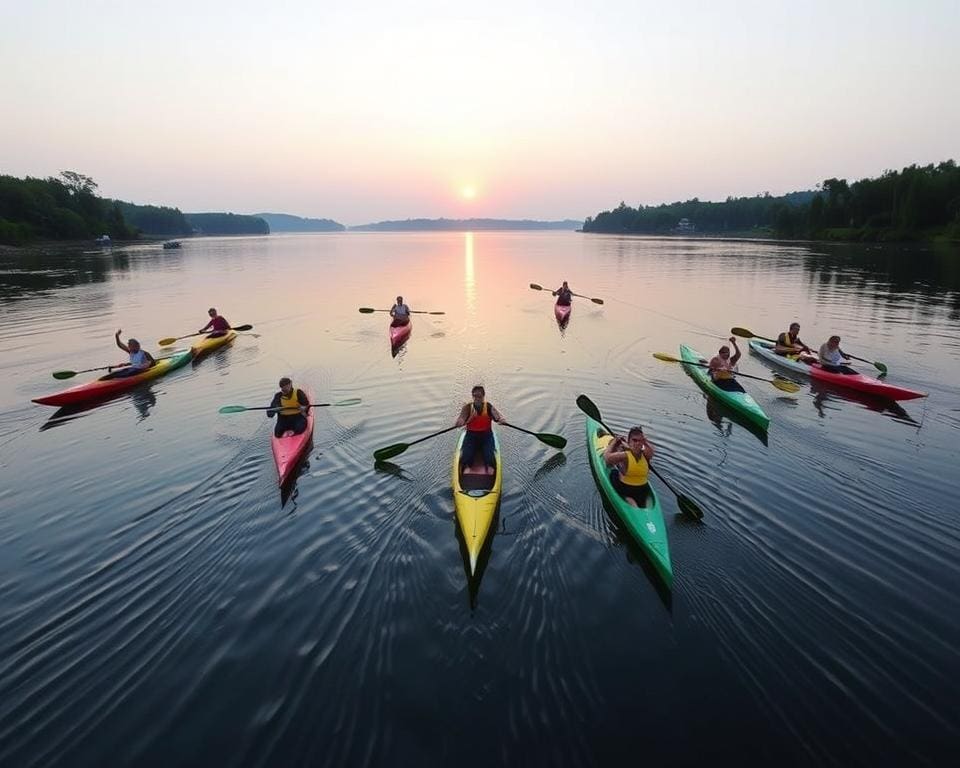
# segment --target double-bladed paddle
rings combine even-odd
[[[753,375],[736,372],[734,376],[753,379],[769,383],[778,389],[785,392],[794,393],[800,391],[800,386],[793,382],[783,378],[777,377],[769,379]],[[691,362],[663,353],[657,352],[652,354],[658,360],[696,366],[704,368],[709,368],[708,364],[697,362]]]
[[[64,370],[52,372],[53,378],[60,380],[71,378],[81,373],[105,370],[110,370],[121,367],[127,364],[119,363],[114,365],[97,367],[87,369],[83,369],[78,371],[68,370]]]
[[[595,304],[602,305],[604,304],[604,300],[599,298],[591,297],[576,293],[571,291],[571,295],[574,296],[588,299]],[[550,291],[552,294],[552,289],[547,289],[540,285],[532,283],[530,283],[529,287],[534,290],[543,291]]]
[[[749,339],[754,338],[776,344],[777,340],[760,336],[753,333],[748,329],[739,327],[735,327],[731,329],[731,333],[739,337]],[[882,362],[876,361],[872,361],[846,353],[841,350],[841,354],[852,359],[867,363],[874,366],[883,376],[889,372],[887,366]]]
[[[200,335],[205,335],[216,331],[205,331],[192,333],[179,337],[168,337],[158,341],[158,346],[168,346],[179,340]],[[245,325],[236,326],[229,329],[237,332],[250,331],[254,327],[250,324],[243,324]]]
[[[652,462],[648,461],[649,468],[677,498],[678,505],[682,511],[698,520],[703,519],[703,512],[695,502],[687,496],[675,490],[671,485],[653,465]],[[611,435],[615,434],[603,421],[598,407],[586,395],[582,394],[576,398],[576,402],[581,411],[598,423]]]
[[[384,462],[403,453],[411,446],[461,427],[460,425],[454,425],[408,443],[399,443],[374,451],[374,458],[376,462]],[[506,422],[500,422],[504,425],[533,436],[542,442],[552,447],[562,450],[567,444],[566,439],[561,436],[549,433],[536,433]]]
[[[262,407],[263,406],[252,407],[237,405],[228,405],[220,408],[218,412],[224,414],[238,413],[248,411],[273,410],[282,410],[283,406],[274,407],[270,406]],[[349,406],[358,404],[362,402],[362,398],[353,398],[333,403],[313,403],[305,407],[310,408],[336,406]]]
[[[432,311],[414,310],[410,310],[410,314],[444,315],[445,311]],[[362,313],[385,312],[389,312],[392,310],[386,309],[378,309],[366,307],[360,307],[358,312]]]

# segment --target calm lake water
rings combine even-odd
[[[932,764],[955,752],[960,736],[960,480],[960,253],[950,250],[617,238],[561,233],[345,234],[189,240],[176,252],[157,245],[0,255],[0,765],[512,765],[667,764],[735,760],[784,765]],[[931,393],[900,408],[805,383],[795,397],[755,380],[744,383],[772,419],[766,441],[716,410],[680,367],[651,357],[684,344],[712,353],[736,324],[772,336],[796,318],[809,344],[840,332],[846,351],[889,365],[889,381]],[[586,453],[578,393],[588,393],[615,428],[641,422],[657,448],[659,469],[706,510],[702,524],[679,515],[674,497],[659,485],[676,577],[672,596],[660,589],[645,558],[602,505]],[[385,470],[373,470],[373,450],[448,427],[476,381],[512,423],[569,438],[562,454],[510,429],[500,431],[505,467],[498,527],[480,581],[467,579],[454,518],[449,475],[455,432],[414,446]],[[122,359],[111,338],[118,327],[157,354],[156,339],[190,332],[204,324],[208,305],[255,330],[213,356],[94,409],[62,416],[29,400],[83,380],[54,381],[50,371],[94,367]],[[280,499],[263,412],[218,415],[221,404],[266,405],[285,373],[324,402],[360,396],[359,407],[318,409],[314,447],[289,499]],[[446,311],[445,316],[417,316],[410,342],[391,357],[384,314],[360,315],[359,306],[387,308],[399,292],[414,309]],[[548,295],[528,288],[566,279],[575,291],[606,300],[602,307],[577,298],[568,328],[557,329]],[[745,353],[741,371],[768,377],[767,364]]]

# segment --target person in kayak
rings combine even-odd
[[[290,378],[284,377],[279,380],[280,391],[275,394],[269,408],[266,412],[267,418],[272,418],[276,414],[277,420],[274,430],[275,437],[283,437],[287,431],[292,431],[294,435],[303,433],[307,427],[306,413],[310,404],[308,397],[301,389],[294,387]]]
[[[775,353],[782,356],[794,356],[798,357],[802,353],[811,354],[811,350],[799,337],[800,324],[794,321],[789,327],[788,331],[778,335],[776,344],[774,348]]]
[[[485,465],[486,474],[491,475],[495,473],[495,455],[492,422],[504,423],[504,418],[494,406],[485,400],[485,390],[483,386],[477,385],[472,388],[472,401],[463,406],[454,426],[465,426],[466,431],[461,450],[461,474],[471,468],[477,451],[481,451]]]
[[[855,374],[858,372],[847,365],[850,359],[840,348],[841,337],[837,335],[833,335],[819,349],[818,359],[820,364],[823,369],[834,373],[851,374]]]
[[[721,346],[717,354],[709,362],[708,374],[715,385],[721,389],[732,392],[742,392],[746,390],[735,380],[736,366],[742,355],[737,343],[736,337],[732,336],[728,339],[733,345],[735,353],[731,358],[731,351],[728,345]]]
[[[206,325],[197,332],[201,334],[205,332],[209,329],[212,329],[212,333],[209,334],[210,337],[217,337],[222,336],[232,328],[227,320],[218,314],[217,309],[211,307],[208,311],[210,319]]]
[[[643,507],[649,494],[648,476],[649,472],[649,461],[654,455],[653,446],[645,439],[642,427],[636,426],[630,429],[626,437],[617,436],[608,444],[603,457],[606,465],[612,468],[611,475],[612,484],[619,495],[632,506]]]
[[[397,296],[395,305],[390,309],[390,314],[393,319],[391,325],[397,327],[407,325],[410,321],[410,308],[404,302],[402,296]]]
[[[552,295],[557,297],[556,304],[563,306],[570,306],[572,301],[572,291],[569,289],[567,281],[563,281],[562,286],[552,292]]]
[[[120,370],[107,374],[111,378],[120,378],[138,374],[153,366],[156,361],[149,353],[142,349],[138,340],[131,338],[125,344],[119,340],[123,329],[117,329],[115,336],[115,343],[120,349],[129,354],[129,362],[118,366]]]

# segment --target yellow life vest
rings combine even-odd
[[[299,413],[300,404],[298,398],[298,389],[294,387],[289,397],[284,396],[281,390],[280,403],[283,410],[279,411],[281,415],[294,415]]]
[[[620,475],[620,480],[623,484],[636,487],[646,485],[648,481],[648,463],[645,456],[641,455],[639,461],[629,449],[625,451],[626,459],[626,471]]]

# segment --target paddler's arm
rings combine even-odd
[[[654,448],[644,434],[643,441],[642,452],[648,461],[652,460],[655,452]]]
[[[126,344],[122,343],[120,340],[120,336],[122,332],[122,329],[117,329],[115,336],[115,342],[118,347],[123,351],[129,354],[129,349]]]
[[[213,319],[211,319],[207,324],[200,329],[199,329],[198,333],[202,333],[206,331],[208,329],[212,327],[213,323]]]
[[[455,426],[460,427],[464,426],[468,422],[469,416],[470,404],[465,404],[462,409],[459,416],[455,423]]]
[[[731,366],[735,366],[741,357],[742,354],[740,348],[738,347],[737,340],[735,336],[731,336],[729,340],[732,344],[734,348],[735,352],[731,359]]]
[[[492,419],[498,423],[505,423],[505,419],[495,407],[490,403],[489,409]]]
[[[270,405],[270,409],[265,412],[268,418],[273,418],[279,410],[281,393],[277,392],[274,396],[272,400]]]
[[[146,367],[152,367],[156,362],[155,358],[147,351],[143,350],[146,361],[150,364]]]
[[[617,436],[606,447],[603,458],[607,465],[613,467],[623,464],[626,460],[625,450],[621,450],[624,443],[624,438]]]
[[[311,404],[307,396],[302,390],[298,389],[297,392],[297,398],[300,405],[300,412],[305,415],[308,409],[306,408]]]

